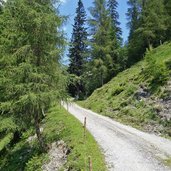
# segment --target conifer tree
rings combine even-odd
[[[121,41],[123,39],[121,38],[122,32],[120,26],[119,28],[120,22],[117,20],[119,19],[119,15],[117,11],[118,4],[117,0],[108,0],[107,7],[108,7],[109,15],[111,19],[111,23],[112,29],[113,30],[115,34],[117,39],[119,40],[117,41]]]
[[[166,21],[167,31],[166,29],[166,34],[165,37],[166,35],[166,40],[169,41],[171,40],[171,1],[169,0],[165,0],[164,2],[166,14],[167,16]]]
[[[64,41],[61,34],[60,29],[62,22],[62,17],[57,13],[51,0],[42,1],[38,0],[33,1],[23,0],[8,0],[5,6],[2,18],[4,27],[0,36],[0,50],[1,54],[0,59],[0,68],[1,72],[0,79],[0,86],[3,90],[0,100],[0,115],[13,115],[18,123],[30,126],[33,122],[40,146],[42,150],[46,149],[40,130],[40,123],[44,113],[48,109],[52,102],[59,101],[65,95],[65,80],[62,73],[59,61],[61,54]]]
[[[139,24],[140,12],[141,11],[140,8],[140,4],[138,0],[128,0],[128,2],[127,2],[129,7],[126,16],[127,14],[128,21],[127,25],[130,30],[128,39],[130,42],[133,37],[133,35],[136,29],[138,28]]]
[[[109,52],[110,50],[110,37],[109,33],[110,25],[110,17],[108,16],[108,12],[106,8],[106,4],[105,0],[96,0],[93,2],[94,6],[90,8],[90,12],[92,16],[92,17],[89,21],[90,26],[91,30],[92,39],[91,42],[91,56],[92,60],[91,64],[92,68],[91,73],[92,71],[92,78],[91,82],[94,86],[94,89],[103,85],[107,80],[109,76],[108,66],[112,63],[112,57],[111,57]]]
[[[134,63],[140,60],[143,56],[146,50],[147,47],[148,49],[151,45],[152,46],[156,47],[162,43],[166,40],[167,34],[166,32],[168,27],[167,24],[167,19],[168,19],[165,8],[164,4],[164,0],[129,0],[128,3],[130,7],[127,14],[129,20],[128,25],[130,29],[129,41],[128,45],[129,59],[129,65]]]
[[[141,25],[140,26],[137,30],[138,33],[141,34],[145,41],[148,47],[151,45],[155,47],[161,44],[165,39],[165,32],[167,28],[166,23],[166,15],[164,5],[164,1],[162,0],[149,0],[151,1],[146,1],[146,2],[142,11]]]
[[[108,78],[110,79],[116,75],[122,67],[121,60],[122,56],[121,58],[120,52],[122,41],[122,32],[120,26],[120,22],[118,21],[119,17],[119,15],[117,11],[118,3],[116,0],[109,0],[107,4],[107,9],[109,14],[110,20],[110,28],[109,32],[110,40],[109,44],[110,46],[110,56],[112,57],[112,61],[111,61],[109,66],[108,67],[110,77]]]
[[[78,1],[78,6],[76,10],[76,16],[74,20],[73,31],[70,45],[69,52],[69,58],[70,62],[68,70],[70,74],[74,74],[77,77],[79,77],[83,75],[84,71],[84,67],[86,62],[87,44],[87,30],[85,26],[86,22],[86,13],[83,4],[81,0]],[[80,94],[83,94],[84,90],[83,83],[82,85],[82,80],[78,79],[77,80],[75,84],[76,85],[70,85],[70,92],[73,96],[77,95],[79,98]]]
[[[126,14],[127,16],[128,21],[127,25],[129,29],[128,44],[128,59],[127,66],[129,66],[133,64],[141,59],[142,59],[144,51],[145,51],[146,47],[144,44],[144,41],[141,35],[142,34],[137,34],[136,30],[139,28],[141,19],[142,9],[142,3],[144,6],[144,1],[143,3],[139,0],[128,0],[128,10]]]

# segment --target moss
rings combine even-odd
[[[164,161],[166,165],[171,167],[171,158],[169,158],[165,160]]]

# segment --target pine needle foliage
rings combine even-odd
[[[44,113],[49,107],[52,102],[61,100],[65,95],[66,80],[62,73],[62,70],[59,61],[63,50],[64,40],[60,30],[63,21],[62,18],[56,10],[52,1],[48,0],[43,1],[41,0],[30,1],[24,0],[8,0],[4,8],[2,19],[3,28],[2,33],[0,36],[0,49],[1,53],[0,60],[0,81],[1,92],[0,101],[0,108],[1,114],[12,115],[17,119],[18,123],[26,123],[29,125],[34,123],[41,148],[45,148],[43,142],[39,127],[42,118]]]

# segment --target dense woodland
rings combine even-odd
[[[66,17],[61,16],[57,8],[59,2],[55,5],[53,0],[8,0],[5,2],[0,0],[0,121],[0,152],[4,152],[11,145],[11,141],[17,141],[22,133],[30,127],[34,127],[42,150],[46,151],[47,148],[40,131],[40,124],[51,105],[67,98],[68,94],[79,99],[83,99],[90,95],[93,91],[109,81],[120,72],[124,70],[142,59],[147,50],[160,45],[171,40],[171,0],[128,0],[129,7],[127,12],[128,26],[130,32],[128,40],[125,44],[122,39],[122,32],[119,21],[119,15],[117,11],[118,1],[114,0],[93,0],[93,6],[89,8],[92,17],[87,17],[83,2],[79,0],[76,10],[76,14],[73,26],[72,38],[69,44],[69,50],[68,55],[70,62],[66,70],[60,62],[67,44],[62,29]]]
[[[70,88],[70,94],[78,98],[84,98],[91,94],[95,89],[101,86],[119,73],[142,59],[147,49],[156,47],[171,39],[171,1],[167,0],[128,0],[128,10],[126,14],[128,21],[127,25],[130,31],[127,43],[122,42],[122,32],[119,21],[119,15],[117,11],[118,4],[118,0],[94,0],[93,6],[89,8],[92,17],[87,17],[85,11],[84,7],[81,1],[79,1],[76,13],[75,22],[73,26],[73,32],[69,50],[69,55],[70,62],[68,72],[72,74]]]
[[[15,131],[21,132],[34,125],[41,149],[45,150],[46,148],[40,132],[40,123],[46,112],[52,103],[59,101],[65,96],[66,79],[63,73],[64,72],[59,61],[61,57],[65,42],[60,28],[63,22],[63,18],[59,15],[58,11],[54,8],[54,4],[49,0],[44,1],[38,0],[34,1],[22,0],[9,0],[1,6],[0,27],[0,50],[1,54],[0,59],[0,113],[1,120],[5,117],[1,123],[0,127],[1,137],[3,140],[0,145],[0,150],[2,150],[11,139]],[[8,123],[9,127],[5,127]]]

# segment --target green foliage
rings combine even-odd
[[[11,141],[12,141],[13,137],[14,134],[17,129],[17,125],[14,122],[12,118],[1,117],[0,115],[1,124],[0,122],[0,152],[6,147],[8,146]]]
[[[3,25],[2,33],[0,35],[0,49],[1,53],[0,60],[1,67],[0,74],[0,94],[0,112],[12,115],[17,119],[14,120],[21,125],[25,124],[32,125],[34,120],[37,132],[39,134],[39,130],[38,126],[43,116],[44,110],[45,112],[53,101],[59,101],[66,97],[65,89],[66,85],[66,79],[61,68],[60,61],[60,57],[63,51],[64,43],[64,39],[60,28],[63,22],[62,18],[54,6],[53,1],[49,0],[45,1],[10,0],[8,0],[5,4],[2,16],[2,21],[0,21]]]
[[[0,132],[4,132],[5,131],[9,133],[11,131],[15,131],[17,128],[17,126],[14,122],[12,118],[1,117],[0,115],[1,124],[0,127]]]
[[[47,142],[51,142],[60,140],[64,140],[67,144],[70,151],[66,165],[67,166],[73,171],[88,169],[88,156],[92,156],[93,166],[93,170],[104,171],[106,170],[105,164],[99,148],[96,143],[94,139],[87,130],[86,143],[84,143],[83,134],[84,131],[82,125],[72,116],[62,108],[56,107],[52,107],[54,108],[51,108],[44,122],[45,125],[44,134],[46,137]],[[86,165],[85,167],[85,160],[87,164]]]
[[[171,166],[171,158],[167,159],[163,162],[165,162],[167,166]]]
[[[152,0],[145,3],[142,14],[142,19],[140,27],[137,30],[144,38],[149,47],[152,43],[153,46],[160,45],[160,42],[163,42],[165,39],[166,23],[166,17],[164,5],[164,1],[162,0]]]
[[[85,66],[87,61],[87,38],[88,34],[87,32],[87,28],[85,28],[86,20],[86,13],[83,4],[81,0],[78,1],[78,6],[76,10],[76,16],[74,20],[73,31],[69,49],[69,54],[68,56],[70,61],[68,69],[68,72],[75,75],[75,77],[80,77],[84,74],[85,70]],[[85,93],[83,82],[82,80],[80,81],[78,81],[73,85],[72,81],[71,84],[69,86],[69,92],[74,98],[74,96],[78,96],[78,98],[81,98]]]
[[[116,86],[114,92],[112,92],[112,96],[115,96],[120,94],[124,89],[124,88],[119,86],[117,89]]]
[[[38,150],[34,147],[31,148],[27,142],[24,141],[26,140],[21,140],[20,142],[14,145],[15,146],[11,148],[2,156],[0,156],[0,170],[6,170],[10,171],[17,170],[24,170],[26,163],[32,158],[32,154],[33,156],[37,154],[38,154]]]
[[[127,15],[128,22],[127,25],[128,26],[130,30],[129,37],[129,42],[133,37],[133,35],[135,31],[138,27],[139,23],[140,11],[140,4],[138,0],[128,0],[127,3],[129,5],[128,10],[126,15]]]
[[[91,156],[93,161],[93,170],[104,171],[106,170],[105,162],[100,150],[96,142],[89,132],[87,130],[87,136],[86,143],[84,143],[83,136],[84,131],[82,126],[79,121],[62,108],[58,106],[52,106],[49,110],[45,119],[43,120],[42,125],[44,127],[43,136],[46,137],[46,143],[50,144],[56,142],[60,140],[64,140],[67,145],[70,152],[68,155],[67,162],[64,167],[69,167],[73,171],[78,171],[88,169],[88,156]],[[27,141],[29,137],[34,135],[35,131],[30,129],[22,135],[21,140],[7,151],[3,156],[0,156],[0,170],[4,170],[13,171],[13,170],[34,171],[32,170],[40,171],[43,164],[49,162],[49,157],[47,153],[43,153],[39,150],[37,140],[30,143]],[[84,165],[86,160],[86,166]]]
[[[151,46],[156,47],[160,45],[164,42],[168,40],[170,40],[170,18],[169,14],[168,9],[170,9],[169,4],[167,1],[161,0],[152,0],[148,1],[140,0],[128,0],[128,5],[130,6],[127,13],[128,19],[128,26],[130,29],[129,39],[128,46],[128,66],[132,65],[133,64],[142,59],[142,58],[146,51],[146,48],[148,48]]]
[[[117,42],[118,44],[121,43],[122,39],[121,37],[122,33],[120,26],[119,28],[120,22],[117,20],[119,19],[119,15],[117,11],[118,3],[116,0],[108,0],[107,4],[107,8],[109,15],[111,19],[111,36],[113,40],[114,38],[115,42],[113,42],[113,45],[117,46]]]
[[[163,59],[159,56],[163,55],[162,53],[158,53],[155,49],[150,51],[151,52],[147,52],[145,59],[147,63],[146,73],[148,78],[150,75],[152,82],[151,80],[151,85],[154,90],[159,86],[164,84],[169,78],[170,71],[169,66],[170,57],[168,53],[170,53],[170,50],[165,48],[165,46],[161,46],[160,48],[163,48],[162,51],[166,50],[165,55],[166,53],[165,59]],[[166,47],[170,48],[170,44],[169,43]]]
[[[37,171],[42,171],[41,166],[42,168],[42,163],[44,163],[48,161],[48,156],[46,155],[40,155],[42,156],[35,155],[37,156],[33,156],[27,163],[26,166],[25,171],[34,171],[32,170]]]
[[[4,150],[4,146],[5,148],[11,141],[13,137],[13,135],[14,134],[10,133],[6,135],[5,136],[5,137],[0,140],[0,152],[3,148]]]
[[[110,117],[122,122],[144,130],[147,130],[148,125],[159,127],[161,125],[164,127],[158,130],[164,135],[170,136],[170,122],[160,117],[156,113],[156,108],[145,98],[137,99],[136,93],[140,91],[140,87],[144,86],[148,88],[148,90],[153,98],[161,98],[161,89],[165,86],[164,84],[167,79],[170,72],[171,48],[171,43],[167,43],[157,48],[151,49],[147,54],[144,60],[140,62],[128,69],[120,73],[109,82],[102,87],[94,91],[92,95],[84,101],[78,103],[82,105],[82,106],[90,109],[94,111]]]
[[[99,0],[95,0],[94,2],[93,0],[93,6],[89,8],[91,14],[91,18],[89,19],[90,33],[91,37],[90,50],[90,61],[86,67],[86,71],[84,75],[85,81],[84,81],[86,85],[86,91],[88,95],[92,93],[95,89],[101,87],[104,83],[108,82],[111,78],[124,68],[124,64],[126,57],[124,52],[125,48],[122,52],[121,47],[122,42],[121,35],[121,30],[119,26],[118,17],[119,17],[116,7],[117,9],[118,3],[114,0],[109,0],[108,2]]]
[[[164,3],[166,11],[165,10],[166,14],[166,22],[167,28],[166,33],[167,37],[166,35],[166,40],[169,41],[171,40],[171,1],[167,0],[164,0]]]

